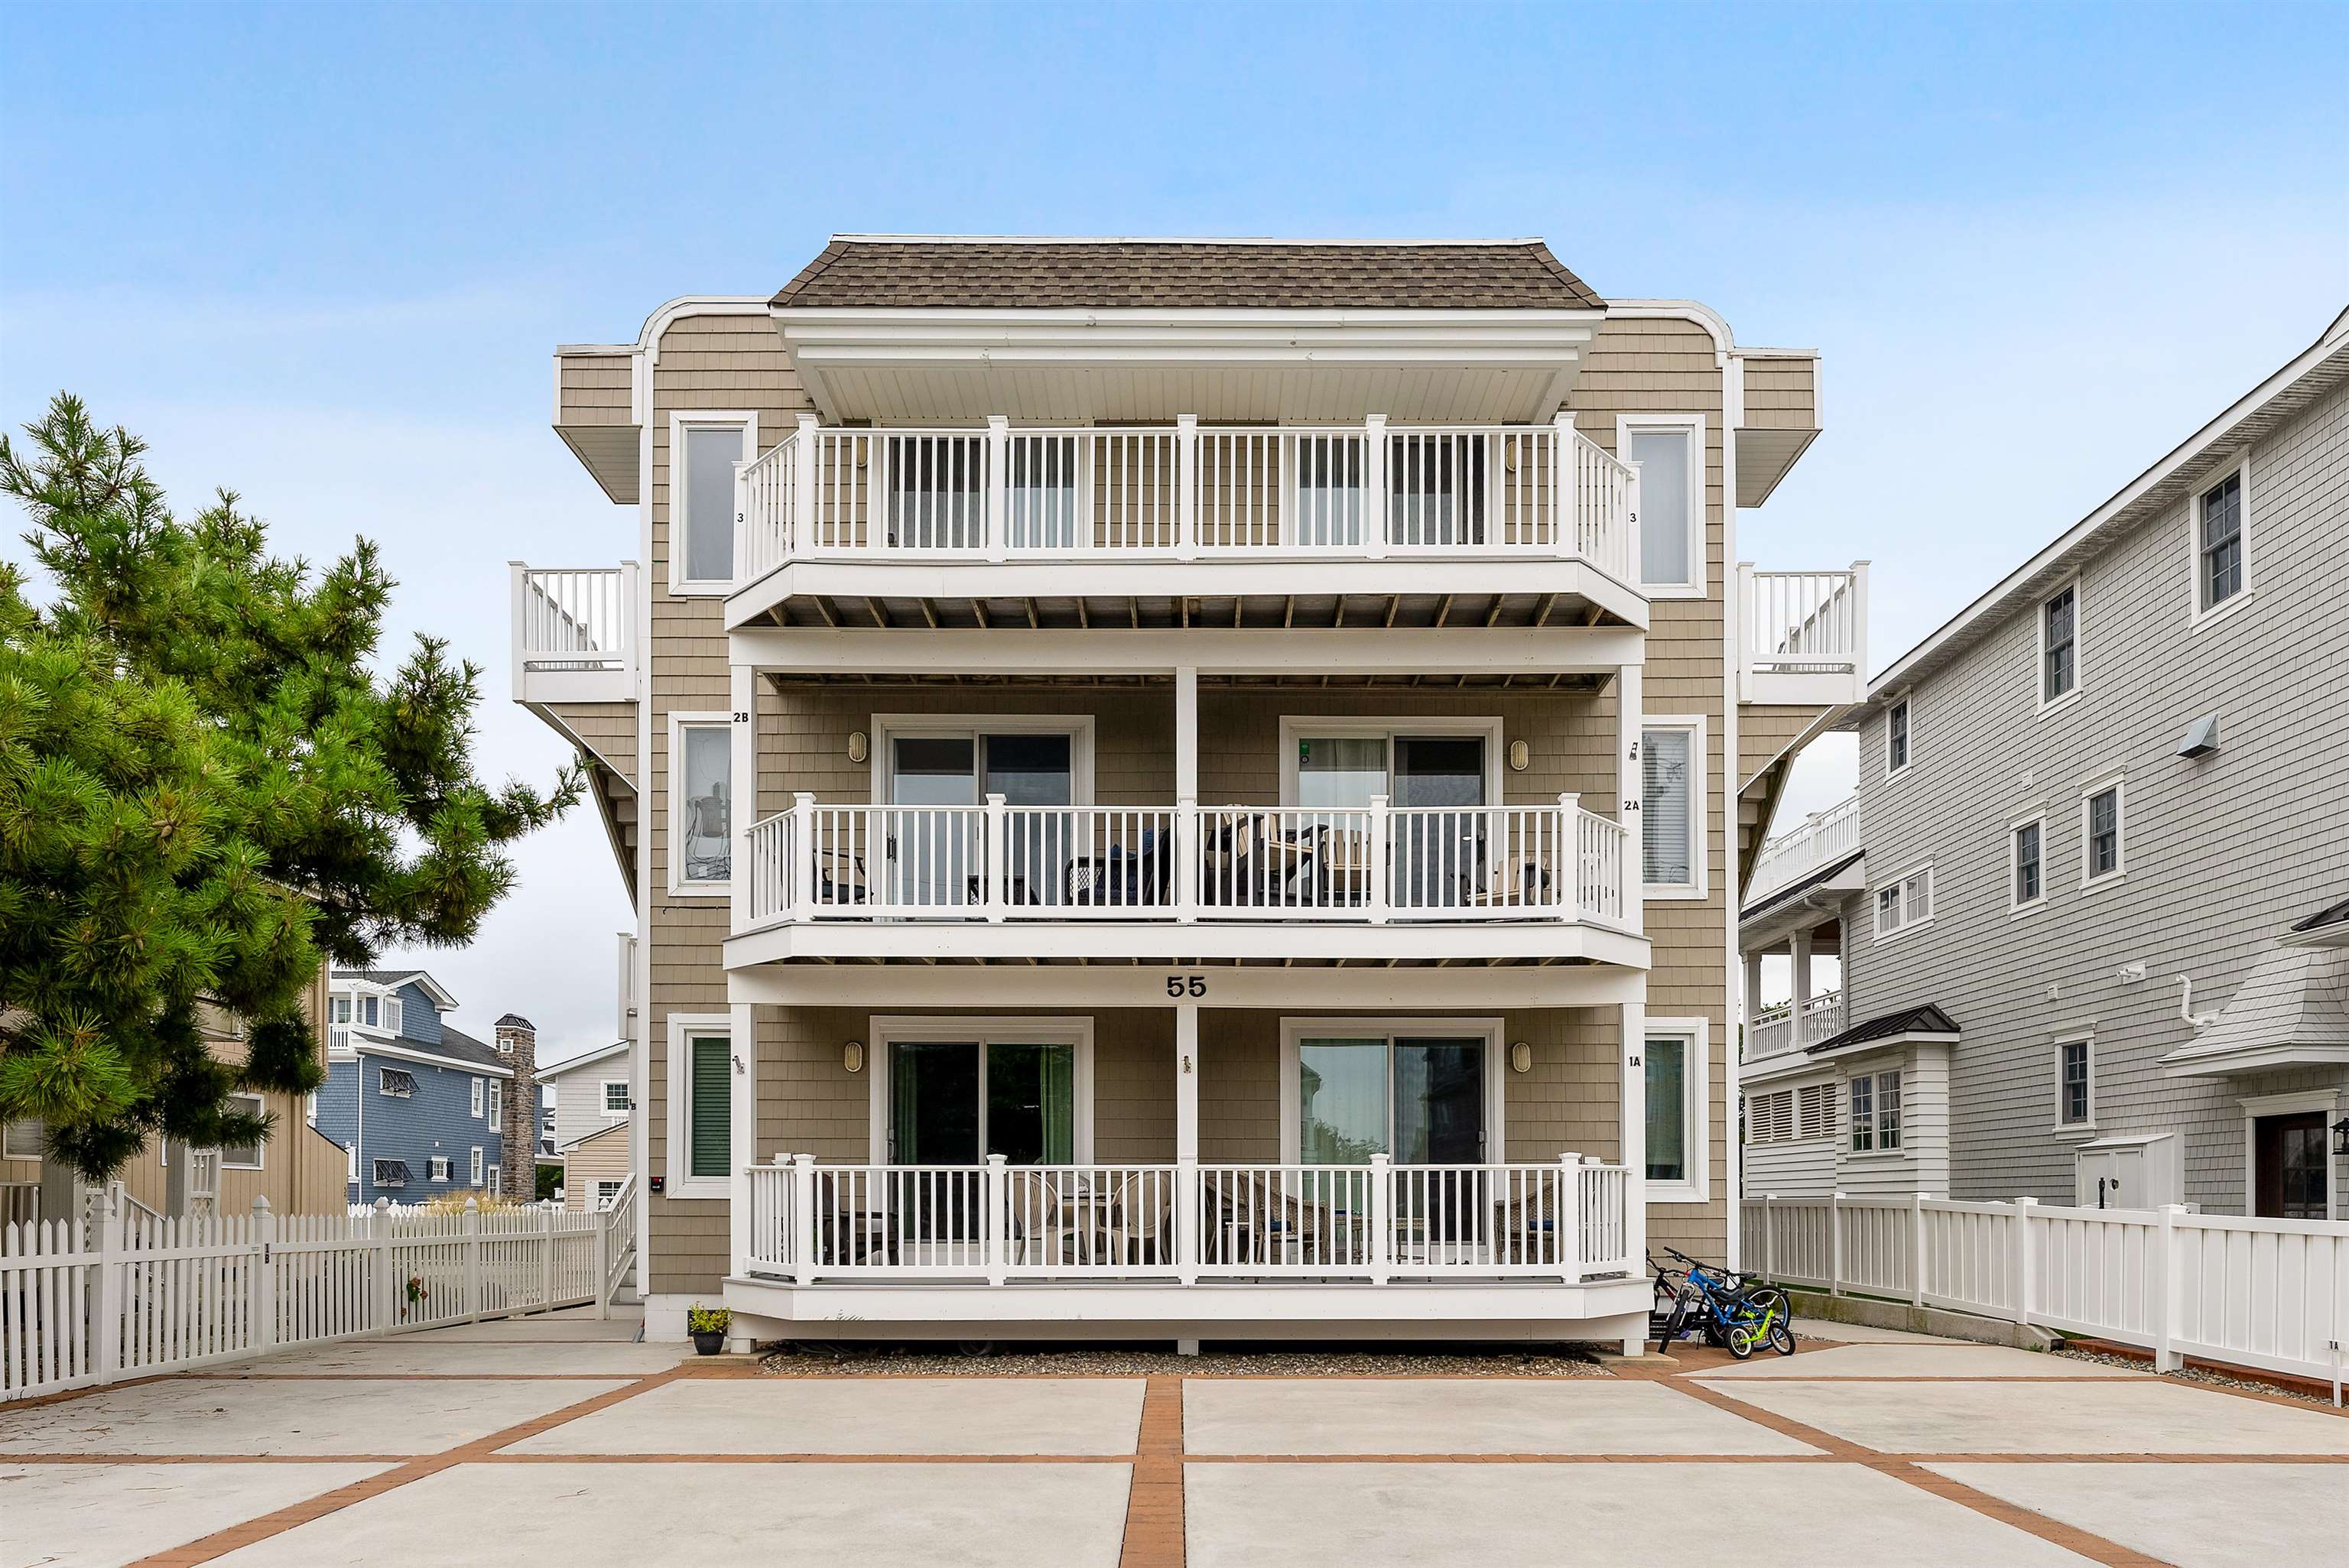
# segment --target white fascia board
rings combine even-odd
[[[1869,683],[1864,707],[1870,709],[1899,689],[1930,675],[1940,650],[1977,623],[2019,607],[2012,602],[2030,598],[2040,578],[2090,544],[2126,511],[2160,485],[2216,452],[2236,446],[2234,428],[2348,346],[2349,341],[2329,327],[2328,334],[2161,458],[2113,496],[1910,649]]]
[[[622,1040],[599,1047],[579,1056],[541,1068],[538,1073],[539,1081],[543,1083],[587,1067],[593,1066],[626,1053],[630,1047],[630,1042]]]
[[[1644,998],[1646,975],[1636,968],[1608,965],[1417,967],[1301,968],[1100,965],[1015,966],[769,964],[728,974],[729,1004],[864,1007],[1111,1007],[1174,1006],[1166,982],[1204,979],[1206,1006],[1408,1012],[1618,1006]]]
[[[454,1071],[494,1078],[512,1078],[512,1069],[433,1053],[426,1049],[403,1047],[367,1038],[353,1047],[353,1056],[381,1056],[420,1063]]]
[[[1738,1083],[1745,1091],[1792,1086],[1799,1082],[1833,1080],[1837,1075],[1835,1064],[1798,1050],[1776,1056],[1744,1061],[1738,1071]]]
[[[2174,1052],[2158,1059],[2164,1078],[2224,1077],[2297,1068],[2349,1067],[2349,1047],[2284,1043],[2271,1047],[2241,1048],[2199,1054],[2189,1051]]]
[[[1645,971],[1651,965],[1648,939],[1587,924],[1566,923],[1380,925],[1297,922],[1181,923],[1171,922],[803,922],[731,937],[725,942],[725,968],[735,970],[794,959],[1001,960],[1023,965],[1038,956],[1166,965],[1294,958],[1317,962],[1408,963],[1420,961],[1581,960]]]
[[[1129,560],[989,562],[978,560],[876,561],[866,558],[802,557],[733,590],[724,603],[725,624],[736,629],[793,596],[938,599],[1395,597],[1404,595],[1550,594],[1587,602],[1644,631],[1651,620],[1645,594],[1589,563],[1548,553],[1495,553],[1469,560],[1417,556],[1399,552],[1379,561],[1300,554],[1272,559],[1176,561],[1155,553]],[[1481,627],[1381,629],[1385,636],[1435,634],[1494,635]],[[1593,632],[1582,628],[1505,629],[1548,638],[1590,637]]]
[[[1293,1326],[1316,1323],[1510,1325],[1547,1330],[1547,1337],[1579,1337],[1558,1328],[1637,1312],[1644,1320],[1652,1286],[1644,1276],[1573,1285],[1532,1282],[1480,1281],[1454,1284],[1263,1284],[1204,1280],[1200,1284],[1087,1281],[991,1285],[932,1281],[827,1283],[801,1286],[784,1281],[730,1274],[722,1284],[727,1305],[744,1315],[833,1323],[1092,1322]]]
[[[1629,628],[1491,629],[1467,628],[1051,630],[1026,629],[859,630],[745,628],[729,634],[729,660],[767,672],[854,672],[874,675],[933,674],[951,670],[985,670],[989,674],[1163,674],[1191,666],[1204,675],[1337,673],[1359,675],[1615,673],[1644,663],[1645,635]]]

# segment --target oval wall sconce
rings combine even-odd
[[[869,740],[865,731],[852,731],[847,740],[847,757],[852,763],[860,764],[865,762],[869,755]]]
[[[1521,738],[1510,742],[1507,750],[1508,765],[1513,771],[1524,771],[1529,767],[1530,752],[1528,743]]]
[[[1531,1047],[1527,1041],[1516,1041],[1510,1046],[1509,1058],[1512,1070],[1521,1074],[1529,1071],[1532,1058]]]
[[[853,1075],[861,1072],[864,1064],[865,1048],[862,1041],[852,1040],[844,1043],[842,1051],[842,1062],[844,1071]]]

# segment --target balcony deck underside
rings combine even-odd
[[[793,1326],[788,1336],[848,1339],[925,1337],[1019,1337],[1021,1327],[1049,1324],[1053,1337],[1212,1337],[1220,1338],[1389,1336],[1404,1330],[1413,1338],[1616,1339],[1643,1330],[1651,1286],[1640,1276],[1577,1284],[1499,1279],[1434,1282],[1208,1281],[1056,1281],[1003,1284],[921,1280],[796,1284],[759,1275],[736,1274],[724,1281],[725,1304],[739,1316]]]
[[[1158,629],[1570,628],[1648,625],[1648,608],[1642,596],[1582,563],[1547,558],[1468,562],[1400,559],[1379,562],[1297,560],[1277,562],[1126,562],[1103,564],[794,562],[738,590],[726,603],[729,627]]]

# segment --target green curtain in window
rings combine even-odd
[[[1073,1046],[1058,1045],[1042,1047],[1040,1068],[1045,1163],[1069,1164],[1074,1161],[1073,1132],[1074,1129]]]
[[[690,1064],[688,1149],[690,1174],[695,1177],[726,1177],[730,1175],[730,1111],[731,1066],[730,1039],[721,1037],[694,1037],[689,1043]]]

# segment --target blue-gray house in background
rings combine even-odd
[[[316,1127],[350,1152],[347,1192],[354,1202],[419,1202],[451,1193],[490,1193],[505,1161],[502,1146],[502,1102],[513,1076],[508,1055],[443,1023],[441,1016],[456,1007],[456,999],[426,973],[413,970],[335,970],[330,976],[327,1078],[317,1097]]]

